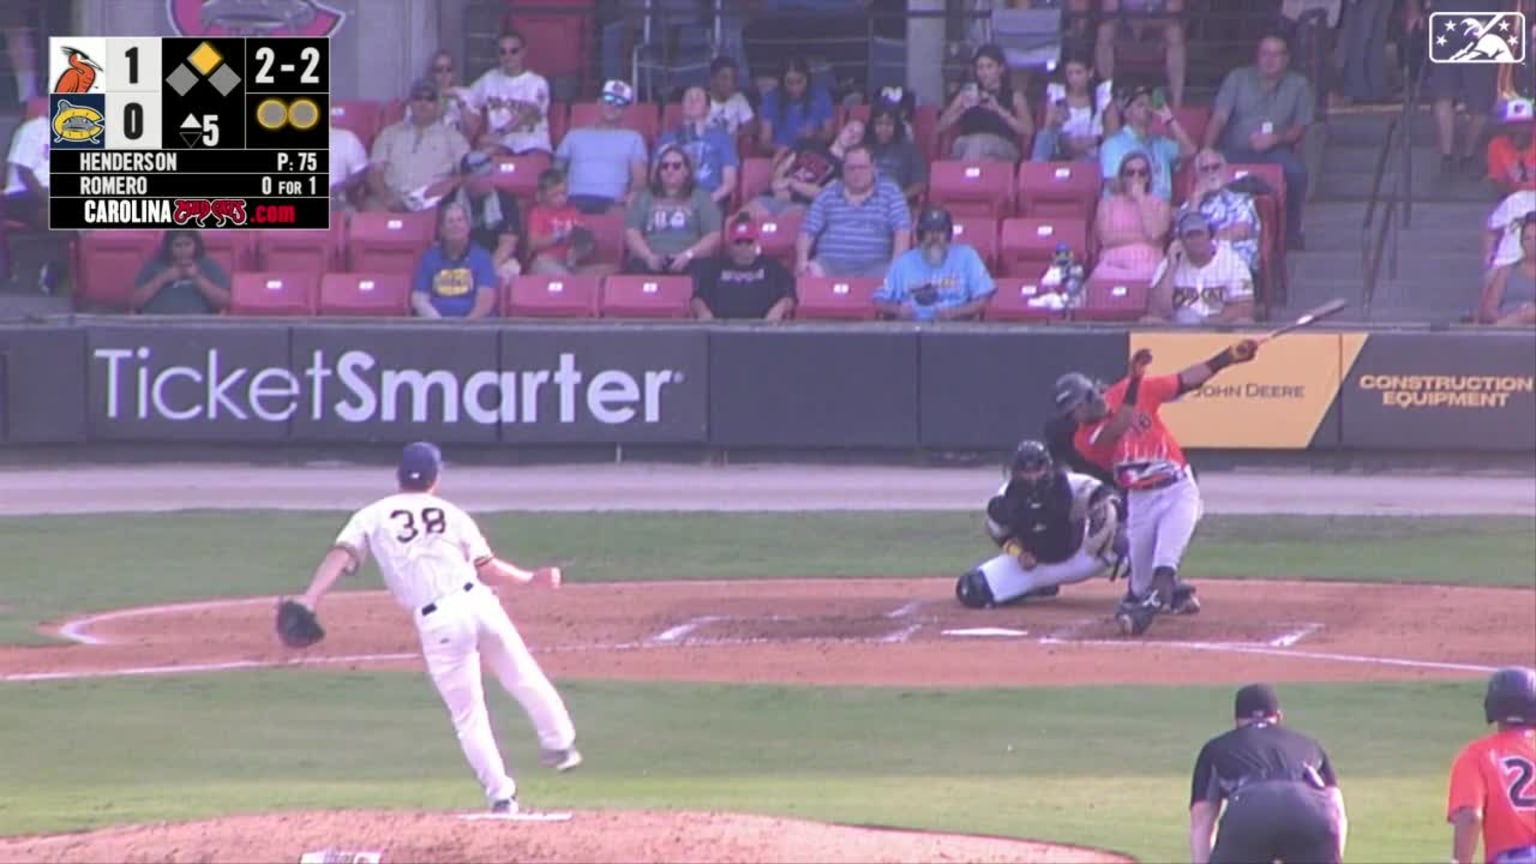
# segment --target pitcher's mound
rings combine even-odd
[[[467,821],[452,813],[323,811],[241,816],[199,822],[143,825],[84,833],[0,839],[0,862],[279,862],[297,864],[306,852],[381,852],[380,864],[415,862],[647,862],[953,862],[1123,862],[1129,859],[1104,852],[1006,839],[852,827],[741,814],[626,811],[579,811],[563,822]]]

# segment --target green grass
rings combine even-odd
[[[1175,860],[1183,854],[1188,773],[1201,742],[1224,729],[1231,689],[1102,687],[969,691],[606,683],[582,681],[563,684],[589,763],[571,775],[556,776],[533,766],[536,746],[520,711],[497,690],[491,699],[501,738],[528,802],[540,807],[604,807],[739,810],[847,822],[1038,837],[1125,851],[1149,861]],[[0,834],[51,832],[120,823],[288,808],[478,808],[483,804],[434,691],[416,674],[285,672],[0,687],[0,744],[6,781],[0,785]],[[1290,685],[1282,688],[1289,723],[1323,740],[1337,766],[1352,813],[1352,862],[1430,860],[1441,856],[1449,835],[1442,819],[1443,773],[1460,742],[1481,732],[1478,682],[1419,684]]]
[[[523,562],[564,562],[571,581],[593,581],[762,577],[956,574],[989,551],[975,513],[854,514],[850,513],[716,515],[712,514],[606,514],[496,514],[481,520],[495,548]],[[188,512],[165,514],[0,519],[0,548],[5,549],[5,586],[0,609],[0,642],[36,642],[35,623],[81,612],[212,596],[298,592],[344,519],[340,513]],[[1202,523],[1185,568],[1194,575],[1242,578],[1293,576],[1324,580],[1432,582],[1516,586],[1536,585],[1536,532],[1527,518],[1435,518],[1210,516]],[[357,587],[378,588],[372,575]]]

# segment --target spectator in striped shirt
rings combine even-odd
[[[1253,276],[1247,266],[1228,244],[1216,242],[1214,225],[1200,212],[1185,212],[1176,223],[1177,238],[1153,277],[1149,315],[1146,320],[1188,325],[1252,323],[1254,310]]]
[[[828,185],[808,208],[796,244],[796,271],[797,275],[882,278],[894,259],[910,247],[911,216],[903,191],[891,181],[877,178],[872,153],[867,146],[860,144],[848,149],[843,160],[842,177]]]

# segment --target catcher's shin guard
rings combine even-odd
[[[970,571],[959,578],[956,585],[956,597],[961,604],[969,608],[978,609],[988,608],[994,605],[994,595],[983,573],[979,568]]]

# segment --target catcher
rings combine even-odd
[[[290,648],[309,647],[325,637],[313,610],[341,576],[354,573],[372,552],[390,593],[410,614],[418,632],[428,673],[448,709],[462,749],[496,814],[517,814],[516,783],[508,773],[496,742],[484,698],[482,660],[527,713],[540,739],[542,763],[558,771],[568,771],[583,761],[574,746],[575,731],[565,704],[530,652],[490,585],[504,586],[542,582],[557,588],[562,580],[559,567],[527,571],[495,556],[473,518],[437,494],[442,455],[435,445],[421,441],[405,446],[397,472],[399,491],[361,509],[350,518],[317,569],[302,599],[281,601],[277,618],[278,637]]]
[[[1008,479],[986,505],[986,530],[1002,552],[959,578],[956,588],[957,599],[968,608],[986,608],[1028,599],[1057,596],[1061,585],[1080,582],[1108,572],[1113,579],[1124,553],[1120,532],[1119,498],[1115,489],[1093,478],[1057,466],[1045,444],[1033,439],[1019,443],[1008,467]]]

